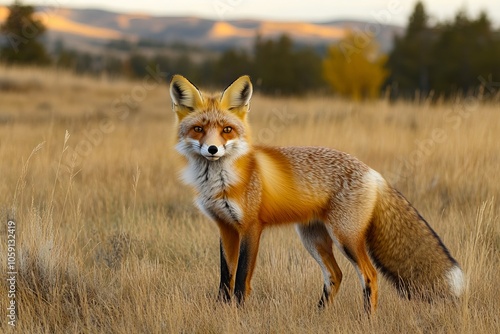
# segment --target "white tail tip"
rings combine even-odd
[[[463,292],[465,285],[464,275],[462,271],[458,266],[455,266],[447,272],[446,277],[447,280],[449,284],[451,292],[457,297],[459,297]]]

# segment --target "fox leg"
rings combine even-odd
[[[358,273],[363,289],[363,297],[365,310],[368,314],[372,314],[375,310],[377,306],[378,294],[377,277],[377,273],[369,258],[364,238],[347,238],[339,234],[335,239],[337,245],[353,265]]]
[[[237,267],[239,251],[239,245],[240,243],[238,231],[228,224],[220,222],[222,223],[218,223],[220,232],[220,282],[218,296],[218,300],[226,302],[230,301],[232,292],[234,287],[235,275]]]
[[[324,224],[319,221],[315,221],[308,224],[297,224],[296,229],[304,246],[312,256],[318,263],[321,268],[323,274],[324,282],[323,292],[320,300],[318,303],[318,308],[323,308],[327,302],[331,302],[339,290],[342,279],[342,273],[334,257],[332,248],[333,248],[332,240]]]
[[[238,304],[241,305],[249,294],[251,290],[251,280],[256,262],[262,229],[257,223],[253,227],[241,233],[241,236],[239,249],[238,264],[236,274],[234,293]]]

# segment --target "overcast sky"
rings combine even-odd
[[[247,18],[308,21],[317,22],[347,18],[377,21],[401,25],[405,25],[416,1],[402,0],[279,0],[169,0],[162,1],[154,0],[125,0],[119,1],[101,0],[32,0],[21,2],[32,4],[64,7],[97,8],[121,12],[137,12],[165,16],[182,16],[186,15],[225,20],[237,18]],[[437,20],[451,19],[460,8],[465,8],[467,12],[475,17],[481,10],[485,10],[496,27],[500,27],[500,0],[425,0],[424,4],[429,14]],[[12,0],[0,0],[0,4],[12,4]]]

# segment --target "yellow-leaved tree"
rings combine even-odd
[[[344,38],[337,44],[329,47],[326,58],[323,61],[323,74],[325,79],[334,91],[343,96],[356,100],[375,98],[379,96],[381,87],[388,74],[384,67],[387,60],[387,56],[380,53],[378,46],[373,37],[363,33],[349,31]]]

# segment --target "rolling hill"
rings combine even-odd
[[[37,15],[48,28],[47,38],[50,43],[61,39],[66,46],[84,51],[97,51],[105,44],[112,40],[123,40],[134,42],[141,40],[147,40],[168,43],[180,42],[184,44],[219,50],[231,47],[247,48],[251,46],[257,33],[266,38],[273,38],[285,33],[292,37],[297,43],[315,46],[322,46],[336,42],[343,37],[348,29],[358,29],[363,31],[376,25],[379,32],[376,36],[383,51],[391,50],[393,36],[402,32],[402,27],[387,25],[380,25],[362,21],[344,20],[319,23],[299,22],[290,22],[255,20],[237,20],[219,21],[208,19],[192,17],[163,17],[140,14],[118,13],[101,10],[45,7],[37,7]],[[4,21],[8,14],[8,9],[0,6],[0,21]]]

